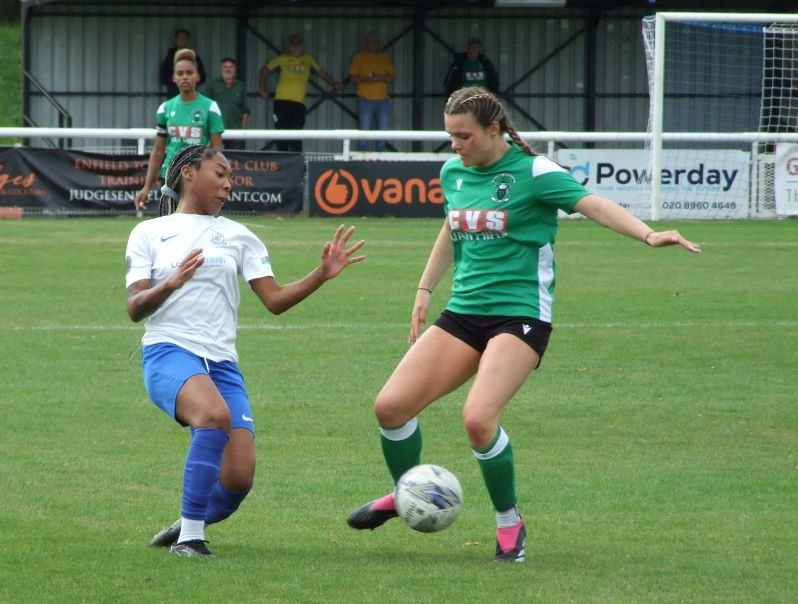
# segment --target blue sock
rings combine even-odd
[[[193,431],[193,435],[186,459],[184,471],[181,516],[188,519],[197,520],[204,520],[212,490],[217,481],[222,460],[223,452],[229,438],[228,434],[221,430],[213,428],[201,428]]]
[[[206,524],[211,524],[219,522],[225,519],[234,513],[251,490],[252,485],[244,491],[238,492],[234,492],[229,490],[222,485],[220,481],[217,481],[213,488],[208,505],[205,520]]]

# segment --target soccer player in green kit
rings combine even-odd
[[[616,203],[590,193],[562,167],[543,156],[536,155],[519,136],[499,99],[482,88],[468,87],[451,94],[444,109],[444,121],[455,156],[440,170],[446,216],[419,282],[411,317],[410,348],[376,398],[374,409],[380,428],[383,455],[394,482],[408,469],[420,463],[422,439],[417,417],[426,407],[474,377],[462,411],[463,424],[496,513],[496,561],[524,562],[526,526],[517,506],[513,453],[510,439],[500,422],[502,410],[540,362],[550,337],[555,276],[554,243],[558,225],[558,210],[580,213],[599,224],[652,247],[679,246],[693,253],[701,249],[675,231],[655,231]],[[346,521],[354,529],[374,529],[397,515],[392,492],[353,511]],[[424,330],[432,291],[452,264],[454,268],[451,297],[445,310],[429,329]]]
[[[179,89],[179,94],[167,100],[158,107],[156,114],[156,138],[150,154],[144,185],[135,198],[134,204],[136,209],[140,211],[146,207],[150,190],[158,174],[165,183],[167,169],[171,160],[178,151],[190,145],[208,145],[217,150],[222,148],[222,136],[224,125],[220,108],[215,101],[199,93],[197,89],[200,79],[197,63],[196,53],[190,49],[180,49],[175,54],[173,79]]]

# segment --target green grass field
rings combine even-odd
[[[564,223],[557,246],[560,275],[554,335],[542,368],[517,395],[503,419],[515,451],[519,497],[529,530],[525,565],[493,564],[493,513],[460,424],[461,391],[423,413],[424,461],[445,465],[459,476],[465,491],[465,512],[451,528],[439,534],[414,533],[395,520],[375,532],[352,532],[343,521],[352,508],[390,489],[371,408],[371,401],[407,346],[408,317],[417,279],[440,223],[436,220],[356,219],[369,257],[287,314],[273,318],[245,291],[240,318],[239,349],[256,416],[259,462],[255,488],[236,516],[207,530],[215,561],[178,559],[145,545],[153,533],[179,516],[180,478],[188,436],[149,403],[140,378],[138,343],[142,328],[129,322],[124,309],[123,254],[133,218],[0,221],[0,376],[0,602],[310,602],[787,603],[798,601],[798,487],[798,429],[796,355],[798,349],[796,221],[684,223],[677,227],[704,247],[703,255],[649,249],[585,222]],[[280,281],[286,282],[309,272],[336,223],[321,219],[241,218],[267,243]],[[433,295],[436,313],[446,303],[445,287]]]

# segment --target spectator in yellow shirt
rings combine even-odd
[[[395,69],[391,58],[381,50],[379,38],[373,31],[366,36],[366,49],[356,54],[353,59],[349,69],[349,77],[351,82],[356,85],[358,121],[358,129],[363,130],[371,130],[372,126],[377,130],[387,130],[388,126],[390,105],[387,85],[395,79]],[[380,151],[386,151],[386,141],[375,141],[375,150]],[[368,141],[358,141],[356,148],[360,151],[366,150],[368,146]]]
[[[259,90],[261,98],[265,100],[269,98],[268,77],[272,71],[279,70],[279,74],[274,95],[273,118],[276,129],[304,129],[306,114],[305,100],[310,76],[313,71],[338,91],[343,89],[342,84],[334,79],[332,75],[321,67],[314,57],[304,51],[303,40],[301,34],[295,33],[288,38],[289,51],[276,56],[261,68],[259,76]],[[302,140],[278,140],[276,146],[279,151],[302,152]]]

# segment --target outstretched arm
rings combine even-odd
[[[614,231],[640,241],[652,247],[662,247],[674,245],[678,245],[691,252],[697,253],[701,251],[700,246],[687,240],[677,230],[661,231],[655,231],[624,208],[608,199],[592,194],[584,197],[574,206],[574,210],[584,215],[599,224]]]
[[[337,91],[340,92],[343,90],[343,83],[339,82],[327,71],[323,69],[319,69],[319,76]]]
[[[283,286],[279,285],[274,277],[266,277],[254,279],[249,282],[252,289],[267,309],[274,314],[279,314],[296,305],[318,289],[325,282],[339,275],[348,266],[366,259],[364,255],[352,256],[365,244],[365,240],[361,240],[347,248],[348,241],[354,233],[355,227],[350,227],[344,233],[344,226],[340,225],[336,231],[331,241],[327,242],[323,248],[319,265],[302,279]]]

